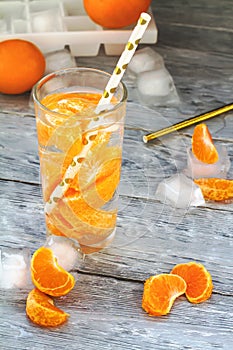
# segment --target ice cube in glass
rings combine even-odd
[[[48,53],[45,55],[46,63],[46,74],[51,73],[57,70],[68,68],[76,67],[76,62],[74,57],[73,57],[68,49],[61,49],[63,50],[59,50]]]

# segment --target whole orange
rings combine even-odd
[[[23,93],[31,89],[34,84],[43,76],[45,69],[45,59],[42,53],[37,46],[30,42],[25,40],[17,39],[11,39],[0,42],[0,93],[11,94],[18,94]]]
[[[110,28],[120,28],[131,25],[137,21],[141,13],[147,11],[152,0],[89,0],[83,0],[84,6],[87,13],[90,18],[96,23],[103,27]]]

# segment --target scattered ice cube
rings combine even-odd
[[[46,74],[51,73],[58,70],[66,68],[69,68],[76,67],[76,62],[74,57],[73,57],[68,49],[64,49],[62,50],[54,51],[46,54],[45,56],[46,62]]]
[[[51,235],[48,239],[46,243],[46,246],[52,250],[57,259],[58,264],[62,267],[67,271],[69,271],[73,269],[73,268],[77,263],[79,256],[78,247],[75,246],[73,241],[67,238]]]
[[[6,248],[0,248],[0,288],[6,289],[21,288],[25,288],[29,284],[30,278],[30,253],[28,249]]]
[[[187,169],[185,170],[185,174],[193,178],[204,178],[211,177],[226,178],[227,176],[227,172],[229,171],[230,167],[230,160],[225,146],[216,146],[219,156],[219,160],[215,163],[211,164],[207,164],[200,161],[193,155],[191,147],[187,149]]]
[[[150,105],[160,106],[177,105],[179,102],[179,97],[176,90],[173,80],[170,74],[166,68],[162,68],[158,70],[156,70],[143,72],[138,75],[137,81],[137,85],[139,98],[143,104]]]
[[[128,63],[127,72],[131,75],[136,76],[141,73],[146,71],[157,70],[158,70],[164,67],[164,62],[162,56],[149,47],[145,47],[147,48],[140,49],[136,51],[129,64]]]
[[[181,173],[178,173],[171,177],[162,181],[158,186],[156,192],[156,198],[162,202],[168,202],[173,206],[177,208],[187,208],[190,206],[197,206],[204,205],[205,203],[200,187],[195,184],[192,180]]]
[[[71,68],[76,67],[76,62],[74,57],[73,57],[68,49],[63,49],[61,50],[53,51],[46,54],[45,55],[46,63],[46,67],[45,74],[48,74],[56,71],[59,70],[67,68]],[[29,108],[33,110],[34,112],[34,102],[32,94],[32,90],[30,95],[29,102]]]

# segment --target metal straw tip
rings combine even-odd
[[[147,143],[148,141],[146,134],[145,136],[144,134],[143,139],[144,143]]]

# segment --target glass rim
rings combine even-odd
[[[32,91],[32,95],[34,102],[40,106],[40,107],[48,112],[52,112],[56,115],[61,115],[61,113],[54,111],[51,110],[41,103],[37,95],[38,89],[43,86],[46,82],[57,76],[61,76],[65,74],[66,73],[77,71],[88,71],[101,74],[104,75],[110,79],[111,75],[111,74],[105,71],[99,69],[86,67],[74,67],[70,68],[66,68],[55,71],[44,76],[33,86]],[[118,86],[122,86],[123,95],[122,96],[121,100],[120,100],[115,104],[114,104],[112,109],[110,110],[113,111],[116,109],[125,102],[126,102],[128,95],[127,89],[125,84],[121,81]],[[99,114],[105,113],[107,111],[101,111]]]

